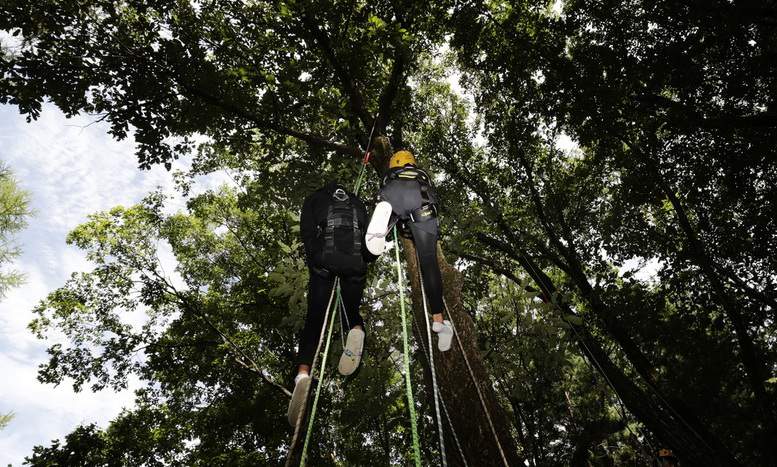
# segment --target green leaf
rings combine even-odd
[[[381,29],[385,27],[385,22],[380,18],[374,15],[372,15],[368,17],[368,21],[370,24],[370,29],[374,31],[377,30]]]
[[[580,317],[576,315],[572,314],[565,314],[564,317],[565,321],[572,324],[577,326],[581,326],[583,323],[583,319]]]
[[[292,16],[290,11],[288,7],[285,3],[281,3],[279,6],[279,15],[282,17],[288,18]]]
[[[290,254],[292,250],[291,248],[282,241],[278,239],[277,243],[280,247],[283,252],[287,254]]]

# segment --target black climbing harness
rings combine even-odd
[[[394,180],[410,180],[417,181],[419,185],[422,201],[422,205],[418,208],[409,212],[409,218],[411,222],[423,222],[438,217],[438,212],[437,203],[431,191],[433,186],[429,175],[423,170],[411,165],[407,165],[404,167],[392,170],[384,176],[382,183],[383,186]]]
[[[438,214],[437,211],[437,205],[433,203],[429,203],[423,205],[419,208],[410,212],[409,216],[411,221],[415,223],[418,222],[422,222],[436,218]]]
[[[323,239],[323,246],[321,262],[326,269],[336,274],[355,275],[362,275],[366,270],[366,265],[362,253],[362,247],[363,227],[359,221],[356,205],[346,191],[338,187],[332,194],[332,201],[329,206],[326,218],[318,227],[319,234]]]

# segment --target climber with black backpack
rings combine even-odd
[[[341,321],[347,336],[338,367],[339,372],[346,376],[353,374],[360,364],[364,346],[365,328],[359,308],[366,282],[367,264],[378,258],[367,250],[364,239],[367,222],[367,213],[364,203],[354,194],[335,182],[331,182],[305,198],[300,218],[300,231],[304,246],[309,275],[307,302],[307,313],[300,340],[294,391],[287,415],[291,425],[295,426],[311,381],[310,369],[335,283],[338,277],[345,319]]]
[[[432,329],[438,336],[438,350],[443,351],[450,350],[453,334],[452,323],[444,318],[443,284],[437,256],[437,244],[439,233],[439,226],[437,216],[437,196],[430,177],[425,171],[417,167],[415,158],[409,150],[399,150],[390,157],[388,169],[383,179],[382,187],[378,195],[378,201],[367,229],[366,242],[368,250],[375,255],[379,255],[386,250],[386,237],[394,225],[399,225],[413,241],[418,255],[418,261],[433,320]]]

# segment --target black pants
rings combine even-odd
[[[413,237],[414,242],[419,258],[419,265],[423,279],[424,288],[430,308],[428,311],[432,314],[442,313],[444,309],[442,280],[437,255],[438,226],[436,218],[421,222],[407,222]]]
[[[301,365],[311,365],[319,340],[323,325],[325,315],[334,284],[335,276],[330,274],[324,275],[309,268],[310,277],[308,285],[307,312],[305,323],[301,336],[297,362]],[[342,311],[335,308],[336,296],[332,299],[330,314],[330,319],[337,319],[339,314],[345,332],[349,331],[348,325],[352,328],[358,324],[365,328],[363,319],[359,312],[359,308],[365,286],[366,276],[359,277],[341,277],[340,282],[341,294],[347,317],[342,317]]]

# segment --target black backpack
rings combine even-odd
[[[326,218],[319,226],[320,235],[323,245],[321,257],[321,265],[328,270],[338,275],[349,276],[358,276],[366,273],[367,266],[362,254],[362,243],[364,235],[364,228],[360,225],[356,205],[352,201],[351,196],[339,187],[333,192],[328,209]]]

